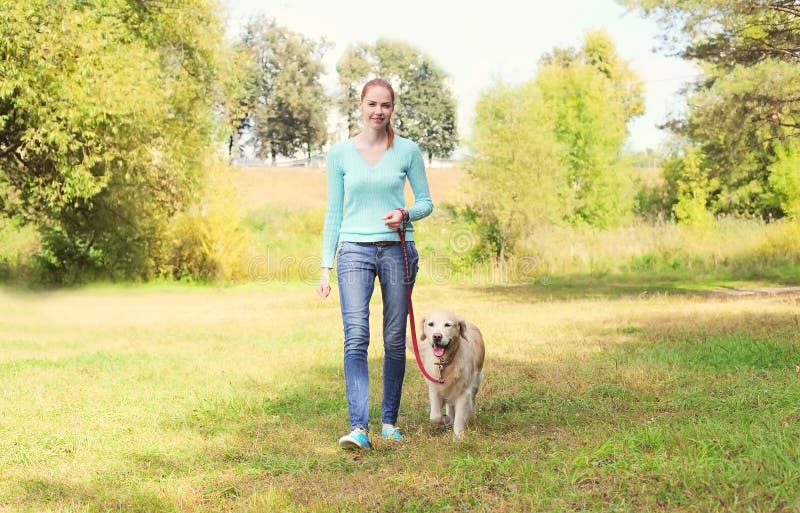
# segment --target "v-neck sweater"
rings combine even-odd
[[[332,268],[338,242],[362,242],[399,241],[399,234],[386,226],[383,217],[396,208],[405,208],[404,191],[406,178],[410,183],[414,196],[414,204],[407,208],[410,221],[416,221],[429,215],[433,208],[422,154],[417,144],[408,139],[395,135],[393,145],[387,149],[377,164],[369,165],[357,150],[353,139],[348,139],[333,146],[327,153],[327,207],[324,226],[322,257],[322,267]],[[413,224],[408,222],[406,240],[413,241]]]

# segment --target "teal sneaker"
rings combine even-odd
[[[403,441],[405,440],[401,433],[399,428],[395,426],[387,426],[382,428],[381,435],[383,439],[391,441]]]
[[[356,450],[360,449],[369,450],[372,448],[368,434],[363,428],[356,428],[348,434],[341,437],[338,442],[339,446],[343,449],[350,450]]]

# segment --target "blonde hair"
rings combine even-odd
[[[394,106],[395,102],[395,93],[393,88],[387,80],[380,78],[374,78],[366,83],[362,88],[361,97],[362,102],[368,90],[374,87],[383,87],[389,91],[391,98],[392,105]],[[387,138],[387,149],[392,147],[395,133],[390,119],[386,126]]]

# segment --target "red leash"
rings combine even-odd
[[[406,223],[406,213],[401,209],[397,209],[401,211],[402,219],[401,227],[397,231],[400,237],[405,269],[405,276],[407,288],[407,294],[408,308],[410,320],[412,345],[418,366],[425,378],[434,383],[441,384],[445,383],[443,379],[437,379],[431,376],[425,369],[420,356],[416,334],[415,324],[411,293],[411,284],[408,260],[405,242]]]

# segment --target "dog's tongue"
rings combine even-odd
[[[445,348],[437,345],[434,345],[433,350],[434,355],[437,357],[441,357],[443,356],[445,352]]]

